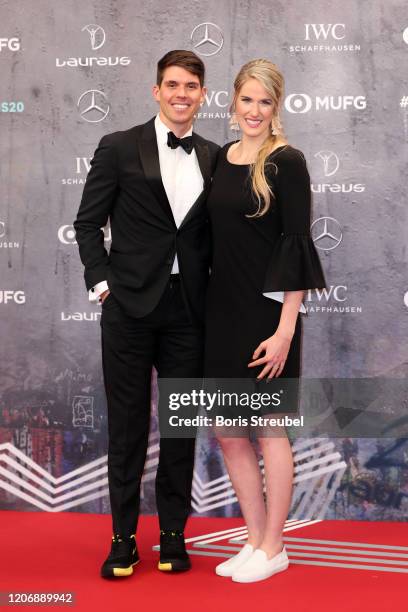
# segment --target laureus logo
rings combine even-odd
[[[82,29],[83,33],[85,31],[89,34],[91,43],[92,50],[97,50],[104,45],[106,39],[106,35],[104,30],[101,26],[94,24],[88,24]]]
[[[317,182],[313,181],[311,186],[313,193],[362,193],[366,187],[363,183],[329,183]],[[320,161],[319,170],[323,173],[325,177],[329,178],[334,175],[338,171],[340,164],[339,158],[334,151],[322,150],[315,153],[314,158]]]
[[[110,56],[100,57],[102,56],[82,57],[73,56],[66,58],[56,58],[56,68],[66,67],[69,68],[98,66],[107,66],[111,67],[116,66],[127,66],[131,63],[131,59],[126,56]],[[106,34],[102,26],[95,24],[89,24],[85,26],[80,30],[88,35],[92,51],[96,51],[102,48],[106,41]]]
[[[313,193],[324,193],[328,192],[333,193],[359,193],[364,192],[366,188],[365,184],[359,183],[351,183],[337,182],[333,183],[329,182],[312,182],[311,187]],[[327,150],[321,150],[313,156],[320,161],[319,167],[323,172],[324,176],[328,178],[334,175],[338,171],[340,164],[339,157],[333,151]]]
[[[69,312],[61,311],[61,321],[74,321],[78,322],[89,321],[98,321],[101,316],[101,312]]]
[[[324,176],[327,177],[334,175],[337,171],[339,167],[339,159],[337,155],[332,151],[326,150],[322,150],[315,154],[315,158],[317,158],[321,160],[323,164]]]

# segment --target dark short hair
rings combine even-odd
[[[157,78],[156,83],[160,86],[162,82],[165,69],[171,66],[178,66],[183,68],[199,78],[200,86],[203,88],[205,76],[205,67],[203,62],[196,54],[191,51],[185,50],[172,50],[167,53],[158,61],[157,68]]]

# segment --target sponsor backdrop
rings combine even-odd
[[[282,3],[276,0],[166,3],[160,1],[79,3],[69,0],[58,6],[50,0],[29,3],[3,0],[0,5],[0,134],[0,306],[1,332],[0,355],[0,504],[1,508],[58,511],[109,512],[106,466],[107,432],[105,399],[101,371],[99,307],[88,302],[72,224],[95,147],[103,134],[144,122],[157,112],[151,93],[157,59],[172,48],[194,49],[206,61],[208,94],[196,122],[196,131],[222,145],[236,136],[229,130],[228,111],[234,77],[242,63],[257,57],[271,58],[282,70],[286,79],[283,119],[289,142],[304,151],[311,175],[314,198],[312,233],[329,282],[325,291],[309,291],[306,296],[308,316],[304,317],[303,373],[305,377],[346,377],[404,376],[408,353],[407,342],[408,281],[406,276],[407,210],[403,197],[408,135],[408,88],[403,70],[408,54],[408,15],[403,0],[381,0],[366,5],[346,0],[336,7],[323,1]],[[294,442],[296,473],[292,518],[408,519],[408,447],[395,428],[388,439],[299,439]],[[215,440],[199,439],[192,505],[197,514],[239,515],[239,510]],[[159,448],[154,399],[150,446],[143,484],[143,512],[155,512],[153,486]],[[105,230],[107,248],[110,243],[109,228]]]

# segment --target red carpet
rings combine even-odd
[[[99,568],[110,547],[110,517],[77,513],[3,512],[0,517],[1,554],[0,571],[0,592],[74,592],[76,597],[74,609],[88,611],[147,610],[167,612],[235,610],[273,610],[319,612],[345,611],[396,612],[407,610],[408,528],[405,524],[340,521],[323,521],[285,532],[289,557],[293,562],[288,570],[263,582],[252,584],[238,584],[214,574],[213,567],[228,554],[222,546],[234,548],[234,544],[225,539],[221,541],[213,533],[242,526],[242,519],[216,519],[194,518],[189,521],[187,537],[203,536],[214,541],[197,547],[198,540],[188,545],[194,551],[192,571],[178,575],[160,573],[156,568],[158,555],[151,546],[158,543],[158,525],[155,517],[141,517],[137,539],[142,560],[131,577],[114,581],[105,581],[99,577]],[[353,568],[349,566],[373,566],[390,570]],[[328,566],[308,565],[303,563],[332,563]],[[33,606],[19,606],[19,609],[33,610]]]

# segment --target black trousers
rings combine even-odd
[[[119,534],[125,537],[135,533],[138,519],[140,502],[140,485],[146,457],[150,418],[150,395],[152,366],[156,367],[159,378],[194,378],[202,376],[203,346],[203,329],[192,325],[184,303],[179,278],[172,276],[159,303],[152,313],[142,318],[133,318],[126,314],[111,293],[103,302],[101,320],[103,369],[108,408],[108,428],[109,436],[108,459],[108,477],[114,534]],[[194,464],[195,439],[177,439],[161,438],[159,462],[156,478],[156,500],[161,530],[183,530],[190,511],[191,501],[191,488]]]

